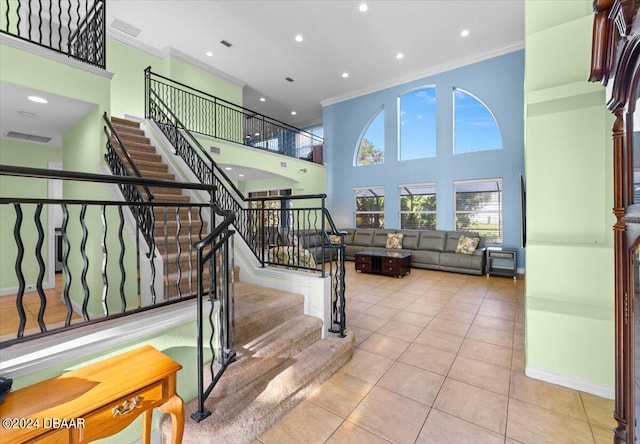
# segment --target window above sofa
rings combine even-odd
[[[454,182],[455,192],[455,216],[456,230],[478,232],[484,240],[486,245],[502,245],[503,234],[502,178]]]

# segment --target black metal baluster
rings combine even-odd
[[[176,265],[177,267],[177,282],[176,280],[177,292],[178,298],[182,298],[181,285],[181,280],[182,274],[180,262],[182,249],[180,239],[179,237],[181,228],[181,223],[179,213],[180,207],[176,206],[175,214],[176,222],[176,230],[175,237],[177,245]]]
[[[118,206],[118,213],[120,221],[118,231],[118,238],[120,245],[119,265],[120,273],[121,277],[119,291],[120,289],[121,310],[119,311],[123,314],[126,310],[125,286],[126,276],[126,271],[124,266],[125,246],[123,237],[124,223],[124,219],[122,206]]]
[[[108,256],[108,250],[106,242],[107,240],[107,229],[106,210],[106,206],[102,204],[101,209],[102,231],[101,246],[103,255],[102,270],[103,286],[102,297],[102,301],[103,313],[107,316],[109,315],[109,311],[107,298],[108,294],[108,278],[107,274]]]
[[[44,318],[47,300],[43,288],[43,280],[45,273],[45,263],[42,254],[42,247],[44,243],[44,232],[41,220],[41,216],[43,204],[39,203],[36,207],[34,218],[38,235],[35,252],[36,258],[39,267],[38,278],[37,276],[36,286],[40,302],[40,307],[38,313],[38,322],[41,332],[46,332],[47,330]]]
[[[155,260],[156,255],[155,238],[153,234],[149,240],[150,243],[148,257],[150,262],[151,272],[151,286],[152,302],[155,306],[157,299],[155,284],[156,275]],[[153,211],[150,211],[151,227],[155,227],[155,215]]]
[[[193,263],[193,243],[192,234],[193,228],[192,211],[192,207],[190,204],[188,207],[188,241],[189,247],[188,256],[189,276],[188,278],[189,294],[193,294],[194,292],[192,284],[193,270],[192,261]]]
[[[85,218],[87,206],[83,204],[81,208],[80,216],[79,220],[82,228],[82,236],[80,248],[83,261],[83,267],[81,275],[81,281],[84,295],[82,309],[83,319],[86,321],[90,321],[87,308],[90,294],[86,278],[89,264],[88,257],[86,253],[86,245],[88,236],[88,232],[85,221]]]
[[[39,9],[38,12],[38,27],[39,37],[38,41],[41,45],[42,43],[42,35],[43,37],[42,30],[42,24],[43,20],[42,15],[42,8],[43,10],[42,0],[38,0]]]
[[[22,263],[24,255],[24,245],[21,236],[21,228],[23,217],[21,204],[15,203],[14,207],[16,214],[16,221],[14,227],[14,238],[16,242],[17,250],[17,255],[15,265],[15,270],[19,285],[16,297],[16,306],[20,320],[17,333],[17,337],[19,338],[23,337],[26,324],[26,313],[23,305],[23,301],[25,286],[25,280],[22,268]]]
[[[163,209],[164,222],[163,226],[164,236],[164,248],[165,252],[164,263],[164,271],[165,273],[164,278],[166,283],[164,287],[165,300],[169,300],[169,257],[168,259],[169,251],[168,239],[167,224],[167,214],[168,210],[167,206],[164,206]]]
[[[58,50],[62,52],[62,5],[59,1],[58,6]]]
[[[70,252],[70,245],[67,233],[67,229],[69,218],[69,212],[66,204],[62,204],[63,220],[61,229],[62,233],[63,249],[63,253],[62,264],[65,282],[62,296],[67,309],[67,312],[65,322],[65,326],[70,326],[73,312],[69,293],[72,277],[68,264],[68,260]]]

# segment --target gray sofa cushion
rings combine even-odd
[[[440,253],[440,266],[444,269],[474,269],[482,271],[483,257],[482,255],[476,254],[471,255],[465,254],[446,252]]]
[[[417,249],[419,241],[420,231],[416,230],[402,230],[398,231],[404,234],[402,246],[403,249]]]
[[[460,236],[480,238],[479,233],[474,232],[470,232],[448,231],[447,234],[447,238],[446,242],[445,251],[450,252],[455,252],[457,246],[459,241]]]
[[[374,230],[372,229],[356,229],[353,238],[353,245],[360,246],[370,246],[372,245]]]
[[[344,237],[344,242],[347,246],[353,244],[353,238],[355,231],[355,229],[349,228],[347,229],[339,229],[338,231],[346,232],[347,233]]]
[[[395,233],[397,231],[394,229],[375,229],[373,239],[372,246],[385,248],[387,240],[387,234],[391,233]]]
[[[412,260],[412,264],[430,264],[439,265],[439,257],[441,253],[437,251],[423,250],[411,250]]]
[[[418,249],[421,250],[444,251],[445,243],[447,232],[438,230],[424,230],[426,231],[421,231],[418,245]],[[456,243],[457,246],[457,240]]]

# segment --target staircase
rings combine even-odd
[[[189,255],[191,244],[199,239],[199,233],[207,234],[207,222],[200,219],[198,208],[189,209],[184,207],[180,208],[178,212],[182,227],[177,242],[176,237],[178,226],[175,207],[154,207],[155,224],[154,229],[154,239],[156,247],[166,262],[167,270],[164,282],[165,289],[164,294],[170,299],[178,296],[191,294],[196,292],[195,274],[196,262],[195,250]],[[111,122],[143,177],[171,181],[175,181],[175,175],[168,172],[168,165],[163,162],[162,156],[156,153],[156,148],[150,144],[150,139],[146,137],[138,122],[112,117]],[[178,188],[160,187],[149,187],[154,197],[153,202],[160,203],[178,203],[187,204],[191,202],[191,197],[182,194],[182,190]],[[206,289],[210,284],[210,276],[206,270],[203,280]],[[189,239],[188,230],[189,212],[191,212],[191,240]],[[124,157],[117,141],[113,140],[116,150]],[[178,244],[182,253],[178,256]],[[135,175],[132,169],[129,174]],[[177,279],[180,271],[181,279]],[[180,266],[178,271],[178,258]],[[180,288],[178,293],[178,280]]]
[[[183,443],[232,444],[250,443],[267,430],[306,396],[351,359],[354,339],[353,332],[348,332],[346,338],[330,337],[321,341],[321,320],[303,314],[303,296],[266,288],[238,281],[235,286],[236,296],[236,325],[237,361],[230,365],[204,404],[212,415],[197,424],[189,415],[198,409],[197,398],[185,404],[185,426]],[[171,419],[166,415],[161,419],[160,428],[164,442],[170,442],[171,430]]]
[[[263,433],[317,387],[351,359],[354,337],[349,331],[346,338],[330,337],[321,340],[322,320],[304,314],[304,301],[301,295],[271,289],[239,281],[236,269],[235,294],[235,315],[237,360],[229,366],[204,404],[212,415],[198,423],[189,416],[198,410],[197,398],[185,404],[185,422],[184,443],[249,443]],[[136,122],[112,117],[112,123],[143,177],[176,180]],[[155,213],[154,236],[157,248],[168,262],[168,278],[164,281],[169,297],[177,295],[177,244],[175,237],[177,227],[175,211],[167,211],[167,239],[174,240],[165,244],[164,209],[157,209]],[[155,202],[189,202],[189,196],[183,196],[178,188],[151,188]],[[184,295],[189,288],[184,276],[189,267],[188,251],[190,239],[181,232],[180,241],[181,248],[180,265],[183,275],[180,285]],[[164,417],[159,426],[165,442],[170,442],[171,421]],[[192,220],[206,232],[206,222],[200,221],[197,211],[192,209]],[[205,377],[204,386],[209,384],[211,376],[209,365],[205,363]],[[186,208],[180,211],[180,219],[187,220],[188,212]],[[214,373],[220,367],[214,362]]]

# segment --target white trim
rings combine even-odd
[[[55,51],[6,34],[0,34],[0,43],[29,53],[62,63],[69,66],[111,79],[113,78],[114,74],[106,70],[84,62],[82,62],[64,54]]]
[[[156,309],[95,325],[59,334],[39,340],[35,340],[24,346],[16,346],[0,350],[0,372],[4,377],[15,378],[92,354],[106,350],[112,347],[122,346],[126,343],[152,336],[181,324],[196,320],[195,299],[178,305],[171,305],[160,309]]]
[[[124,45],[140,51],[152,56],[163,60],[169,57],[171,57],[184,62],[215,76],[236,86],[243,88],[247,85],[245,82],[233,76],[223,72],[173,47],[166,47],[161,50],[140,41],[135,38],[124,33],[109,26],[107,29],[107,37]]]
[[[573,389],[593,394],[608,399],[615,399],[614,386],[596,384],[587,380],[534,367],[527,365],[525,369],[525,375],[532,378],[548,382]]]
[[[320,102],[321,106],[324,107],[386,89],[422,79],[441,73],[500,56],[523,49],[525,46],[525,41],[520,41],[508,46],[472,56],[445,63],[426,69],[413,72],[404,76],[382,82],[375,85],[338,96],[326,99]]]

